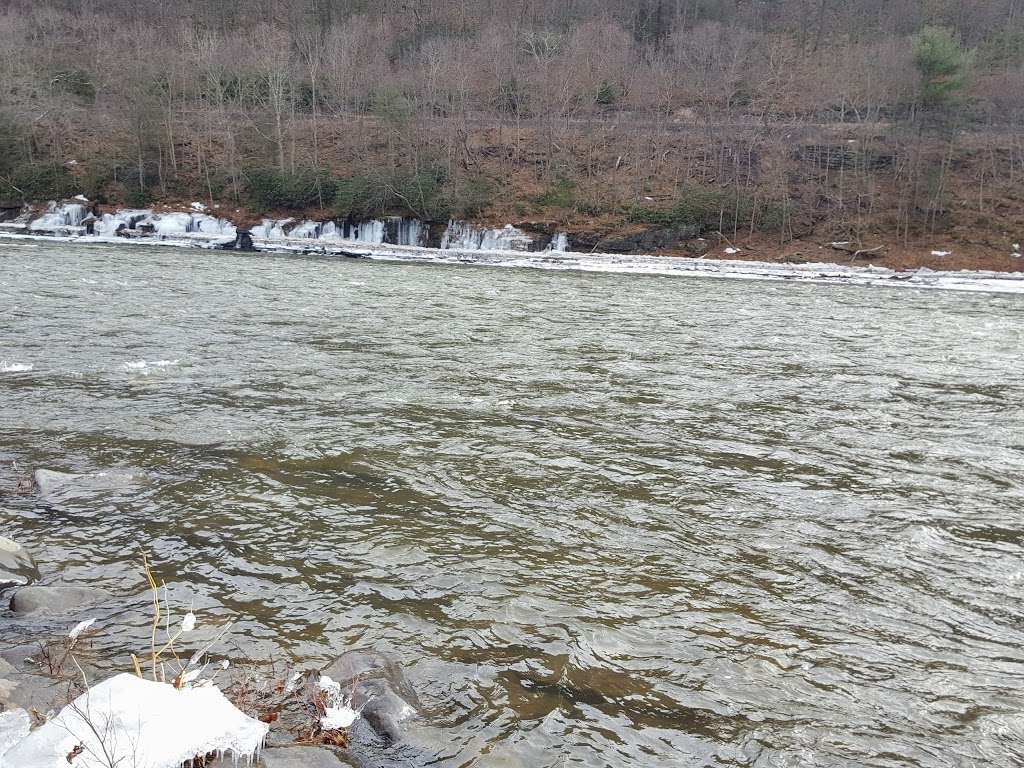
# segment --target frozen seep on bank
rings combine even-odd
[[[193,203],[190,211],[157,213],[149,209],[126,209],[94,215],[87,200],[78,199],[61,203],[53,201],[41,216],[27,210],[8,222],[0,222],[0,232],[59,235],[80,237],[91,236],[107,238],[116,236],[149,237],[158,239],[183,238],[202,240],[233,238],[239,230],[232,222],[209,214],[201,204]],[[249,230],[253,239],[266,242],[307,241],[414,247],[429,247],[431,224],[417,219],[395,216],[361,221],[274,219],[265,218]],[[568,249],[568,237],[562,232],[551,238],[532,235],[511,225],[498,228],[478,227],[468,222],[452,220],[434,242],[443,250],[564,251]]]

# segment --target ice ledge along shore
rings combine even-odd
[[[1024,294],[1024,272],[1012,273],[977,271],[938,271],[925,268],[900,272],[873,266],[859,267],[828,263],[787,264],[752,261],[641,255],[628,255],[545,251],[539,252],[443,249],[340,241],[333,243],[298,238],[272,239],[254,238],[257,253],[337,256],[382,261],[538,269],[623,274],[801,282],[827,284],[867,285],[1014,294]],[[136,237],[128,238],[88,235],[55,235],[0,232],[0,242],[48,242],[124,246],[128,245],[191,248],[214,250],[224,248],[224,237],[198,233],[167,237]]]

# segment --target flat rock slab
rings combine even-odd
[[[147,478],[142,471],[127,469],[111,469],[94,473],[74,474],[39,468],[33,475],[35,485],[44,497],[52,494],[73,495],[108,490],[114,490],[134,487],[145,483]]]
[[[260,754],[260,758],[254,764],[254,768],[349,768],[352,764],[343,760],[340,756],[325,747],[311,746],[288,746],[264,749]],[[230,757],[224,757],[209,764],[211,768],[236,768],[239,764]]]
[[[39,575],[37,567],[30,554],[18,543],[8,538],[0,536],[0,590],[8,587],[26,585],[37,579]]]
[[[96,588],[71,585],[55,585],[53,586],[28,586],[18,590],[11,599],[10,609],[17,614],[25,614],[43,611],[50,613],[73,613],[80,609],[109,597],[108,593]]]
[[[267,749],[262,753],[260,763],[265,768],[348,768],[349,763],[345,762],[333,752],[323,747],[302,746]]]

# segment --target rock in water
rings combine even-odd
[[[18,590],[11,599],[10,609],[17,614],[26,614],[41,611],[52,613],[72,613],[81,608],[109,597],[109,594],[99,589],[89,587],[69,585],[57,585],[53,586],[29,586]]]
[[[402,741],[401,723],[417,713],[418,705],[417,697],[398,666],[384,655],[373,651],[354,650],[341,655],[321,671],[321,680],[328,678],[350,697],[349,706],[361,714],[363,719],[386,744]]]
[[[235,250],[247,252],[256,252],[257,250],[254,245],[250,231],[242,229],[236,230],[236,232],[234,240],[218,245],[217,247],[224,250]]]
[[[146,480],[145,474],[136,470],[114,469],[93,473],[78,474],[61,472],[45,469],[39,469],[34,472],[34,481],[40,493],[45,496],[59,493],[63,495],[74,495],[96,491],[121,489],[137,486]]]
[[[24,586],[37,579],[39,575],[37,567],[29,553],[18,543],[0,535],[0,590],[15,586]]]

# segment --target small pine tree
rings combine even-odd
[[[596,103],[603,106],[610,106],[615,104],[618,98],[618,92],[614,85],[604,79],[598,89],[595,99]]]
[[[921,103],[926,107],[941,107],[953,102],[964,86],[969,57],[951,31],[941,27],[925,27],[913,38],[913,59],[921,79]]]

